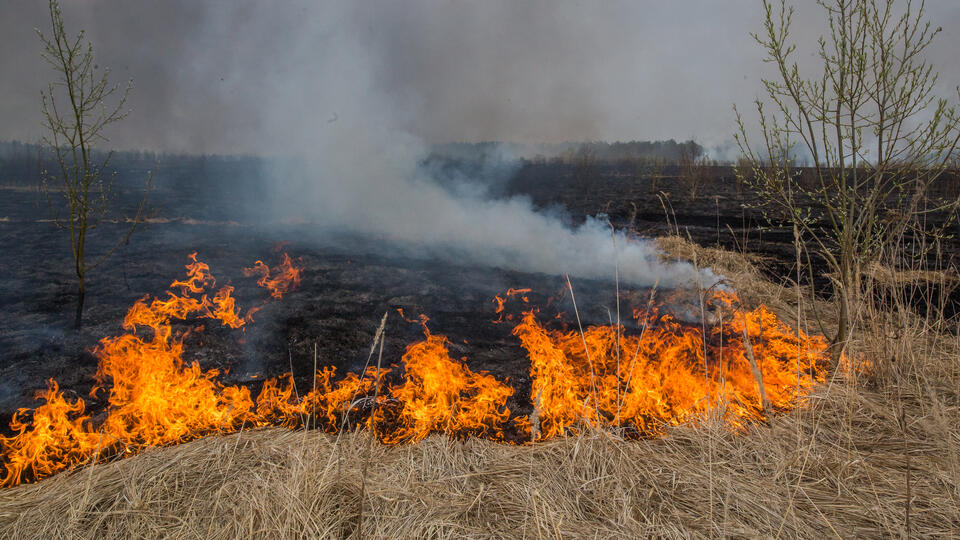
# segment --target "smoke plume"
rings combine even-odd
[[[405,101],[381,83],[383,56],[372,50],[364,34],[347,32],[326,19],[309,33],[327,36],[323,47],[286,51],[290,69],[299,69],[310,84],[294,85],[286,83],[273,89],[264,128],[272,137],[287,138],[303,159],[297,168],[278,167],[271,171],[278,191],[274,199],[276,217],[304,219],[316,227],[318,234],[334,231],[358,233],[457,263],[501,267],[527,272],[567,274],[573,277],[612,280],[618,267],[621,281],[628,285],[672,287],[715,284],[717,278],[709,271],[699,272],[690,264],[661,262],[659,252],[649,241],[630,239],[622,232],[613,233],[604,220],[590,219],[577,228],[568,228],[558,217],[536,212],[527,198],[488,199],[481,190],[452,190],[435,183],[419,165],[427,150],[427,142],[410,130]]]

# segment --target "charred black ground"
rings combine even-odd
[[[0,180],[0,234],[0,422],[5,427],[15,409],[34,405],[33,394],[54,377],[67,392],[84,397],[95,417],[105,404],[89,397],[97,362],[90,350],[104,336],[118,335],[124,312],[140,297],[163,295],[171,281],[182,276],[189,252],[208,264],[220,284],[232,283],[241,308],[258,306],[269,296],[241,271],[260,258],[269,265],[278,261],[278,241],[304,267],[301,287],[281,300],[268,302],[244,331],[226,329],[208,322],[186,321],[182,329],[206,327],[187,336],[185,360],[227,372],[221,379],[225,384],[247,384],[255,394],[263,379],[292,370],[301,388],[308,388],[316,354],[318,366],[333,365],[340,371],[362,369],[381,315],[389,311],[383,362],[398,363],[406,345],[423,338],[421,327],[398,316],[398,307],[410,318],[427,314],[431,331],[448,336],[453,357],[466,357],[470,367],[509,380],[517,394],[507,405],[521,415],[529,411],[529,379],[526,355],[510,332],[512,324],[495,324],[493,297],[512,287],[532,288],[531,302],[544,308],[545,317],[571,309],[563,278],[411,257],[371,238],[318,237],[308,225],[263,225],[261,218],[247,210],[261,193],[256,162],[226,161],[215,167],[201,167],[191,158],[164,164],[149,199],[153,217],[89,279],[85,328],[76,333],[71,327],[75,298],[67,238],[50,223],[46,200],[29,183]],[[537,207],[562,211],[574,225],[588,215],[607,213],[613,223],[652,237],[678,231],[701,244],[743,249],[763,257],[772,276],[789,274],[794,257],[792,229],[763,221],[749,206],[756,201],[733,180],[731,168],[715,167],[696,195],[668,169],[653,183],[635,166],[610,164],[593,167],[588,183],[575,165],[525,162],[491,193],[496,196],[528,195]],[[578,306],[585,323],[607,323],[615,316],[613,282],[574,280]],[[123,225],[105,224],[99,237],[121,236]],[[135,183],[121,195],[121,203],[129,206],[136,203]],[[959,250],[951,243],[941,254],[950,262]],[[132,178],[143,172],[132,166],[123,174]],[[645,291],[637,291],[633,300],[646,300]],[[626,318],[631,308],[628,301],[622,310]]]
[[[149,224],[92,277],[89,286],[86,326],[79,332],[72,330],[68,315],[75,299],[70,269],[62,257],[67,248],[49,223],[3,221],[6,280],[0,286],[0,301],[4,306],[0,321],[0,350],[4,351],[0,367],[2,420],[7,420],[16,408],[33,405],[33,394],[44,387],[47,378],[57,379],[62,389],[83,397],[94,414],[105,405],[87,396],[93,385],[97,361],[89,350],[103,337],[120,334],[123,315],[134,302],[147,295],[163,297],[171,281],[183,277],[188,254],[196,250],[199,259],[209,264],[219,285],[232,283],[241,309],[264,305],[251,325],[236,331],[207,320],[186,321],[178,326],[181,331],[204,327],[187,335],[185,360],[227,372],[221,379],[226,384],[246,383],[255,393],[263,379],[292,370],[301,388],[308,390],[316,351],[318,366],[333,365],[341,372],[363,369],[381,315],[389,312],[383,362],[398,363],[406,345],[424,339],[420,324],[403,320],[398,309],[412,320],[422,313],[430,317],[429,330],[448,336],[453,357],[467,357],[470,367],[510,379],[520,397],[529,394],[528,366],[518,341],[510,335],[511,324],[497,324],[493,297],[512,287],[531,287],[530,302],[544,307],[545,315],[570,309],[550,300],[566,296],[564,278],[376,254],[376,243],[359,246],[357,238],[326,245],[297,240],[308,236],[309,230],[293,228],[261,234],[251,226]],[[259,258],[271,265],[280,259],[274,245],[281,239],[288,242],[284,247],[303,268],[301,287],[277,301],[241,272]],[[613,306],[615,290],[610,283],[574,280],[582,317],[588,322],[609,322],[606,306]]]

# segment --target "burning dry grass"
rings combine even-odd
[[[756,537],[951,536],[960,533],[960,341],[941,322],[922,319],[905,310],[867,312],[850,351],[870,364],[869,372],[835,373],[812,391],[805,406],[734,433],[723,423],[723,409],[705,421],[665,429],[664,437],[627,441],[610,431],[592,431],[519,447],[476,439],[457,441],[435,434],[415,444],[392,446],[371,443],[370,432],[336,434],[271,428],[203,439],[177,446],[151,449],[136,457],[92,466],[33,484],[0,491],[0,531],[9,537],[334,537],[355,534],[377,537],[646,537],[733,536]],[[695,250],[696,259],[720,267],[746,299],[759,295],[781,315],[805,319],[811,306],[799,304],[791,289],[764,282],[736,255]]]
[[[670,536],[823,537],[882,536],[904,530],[908,492],[911,498],[911,531],[916,536],[943,537],[960,531],[956,489],[958,479],[956,406],[932,408],[927,393],[902,395],[908,426],[906,440],[888,392],[836,385],[822,389],[811,408],[778,418],[739,437],[720,427],[679,427],[660,440],[623,441],[602,432],[519,447],[475,439],[458,442],[434,435],[413,446],[368,445],[368,433],[345,434],[342,438],[315,431],[262,430],[200,440],[178,446],[151,450],[132,458],[0,492],[0,523],[9,537],[340,537],[360,528],[369,537],[629,537]]]
[[[745,310],[736,294],[727,290],[706,290],[699,298],[701,324],[679,321],[651,290],[648,304],[632,308],[638,328],[629,333],[623,324],[595,325],[582,329],[574,301],[578,330],[570,330],[559,312],[560,328],[540,324],[541,309],[521,294],[519,299],[526,305],[521,319],[504,311],[507,300],[495,297],[500,323],[509,320],[530,361],[532,415],[512,415],[505,402],[516,392],[511,385],[482,371],[475,372],[451,356],[446,336],[430,334],[425,313],[418,316],[426,340],[409,344],[402,358],[402,385],[390,384],[379,367],[332,380],[334,369],[326,366],[315,374],[313,387],[301,397],[290,373],[266,381],[255,399],[247,386],[223,386],[217,372],[183,360],[183,333],[174,330],[173,320],[216,321],[235,330],[245,327],[259,308],[249,308],[242,317],[228,284],[213,292],[216,282],[208,265],[192,255],[185,279],[172,281],[166,298],[142,298],[126,313],[123,335],[103,338],[92,351],[99,361],[93,394],[109,397],[106,418],[96,423],[85,413],[85,401],[68,399],[51,379],[38,407],[20,409],[9,423],[14,436],[0,438],[5,475],[0,481],[4,487],[39,480],[75,466],[141,452],[146,448],[179,443],[206,435],[252,427],[309,425],[335,432],[345,426],[363,424],[385,443],[417,442],[433,432],[460,437],[471,435],[498,441],[539,441],[588,429],[610,429],[636,437],[658,435],[663,427],[693,421],[719,408],[731,427],[738,428],[804,403],[810,390],[824,379],[829,359],[826,340],[786,326],[765,306]],[[273,270],[260,261],[244,272],[278,300],[299,284],[301,271],[285,253]],[[510,289],[508,297],[530,289]],[[621,322],[619,296],[617,323]],[[187,331],[202,331],[202,324]]]

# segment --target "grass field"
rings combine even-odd
[[[668,430],[664,438],[626,441],[613,432],[588,431],[540,444],[517,446],[472,439],[458,441],[435,435],[415,445],[383,446],[362,431],[337,434],[269,429],[210,437],[99,465],[0,492],[0,535],[19,538],[240,537],[439,537],[834,537],[948,537],[960,533],[960,343],[950,321],[920,316],[896,302],[886,302],[884,310],[867,309],[849,349],[852,364],[838,367],[804,406],[734,434],[714,418]],[[692,257],[725,273],[747,302],[764,301],[784,319],[810,326],[814,307],[793,289],[765,281],[743,256],[720,250],[699,248],[675,238],[660,241],[670,254]]]

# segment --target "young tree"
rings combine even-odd
[[[48,37],[36,30],[43,44],[42,56],[58,74],[56,81],[48,85],[47,91],[41,93],[45,129],[44,142],[56,159],[58,172],[43,171],[41,185],[49,203],[54,223],[70,235],[72,257],[78,282],[78,300],[75,318],[76,327],[81,328],[86,288],[87,273],[101,264],[118,247],[129,239],[141,218],[152,176],[148,177],[144,195],[129,228],[113,247],[92,262],[87,260],[87,242],[89,234],[100,225],[108,210],[115,173],[103,177],[113,153],[94,153],[94,143],[108,142],[103,129],[122,119],[129,113],[123,110],[131,85],[119,92],[119,85],[110,85],[108,81],[109,70],[99,70],[94,61],[92,44],[83,42],[84,32],[70,38],[66,32],[61,11],[56,0],[49,0],[49,10],[52,34]],[[52,199],[53,192],[61,190],[65,198],[66,216],[61,216]]]
[[[694,141],[690,140],[679,145],[679,152],[677,161],[678,173],[678,184],[691,199],[695,200],[701,189],[709,182],[712,172],[709,168],[711,164],[703,148]]]
[[[573,166],[573,176],[574,184],[578,189],[582,197],[589,199],[596,187],[597,179],[596,177],[597,153],[596,149],[592,147],[590,143],[584,143],[579,145],[576,149],[572,148],[567,152],[569,156],[568,160]]]
[[[955,158],[960,135],[956,107],[933,94],[938,75],[923,55],[940,30],[924,20],[924,1],[870,0],[817,0],[826,17],[829,31],[818,40],[818,60],[809,78],[797,62],[797,45],[790,40],[793,5],[764,0],[764,31],[752,36],[767,52],[766,61],[776,69],[776,79],[762,81],[770,111],[759,98],[755,103],[759,115],[762,146],[753,148],[739,112],[737,140],[752,169],[739,172],[781,216],[795,223],[798,233],[810,241],[832,271],[839,329],[834,340],[838,355],[848,341],[857,313],[864,267],[879,260],[885,247],[901,236],[925,214],[945,208],[928,198],[932,186]],[[801,149],[809,153],[813,180],[800,182],[794,158]]]

